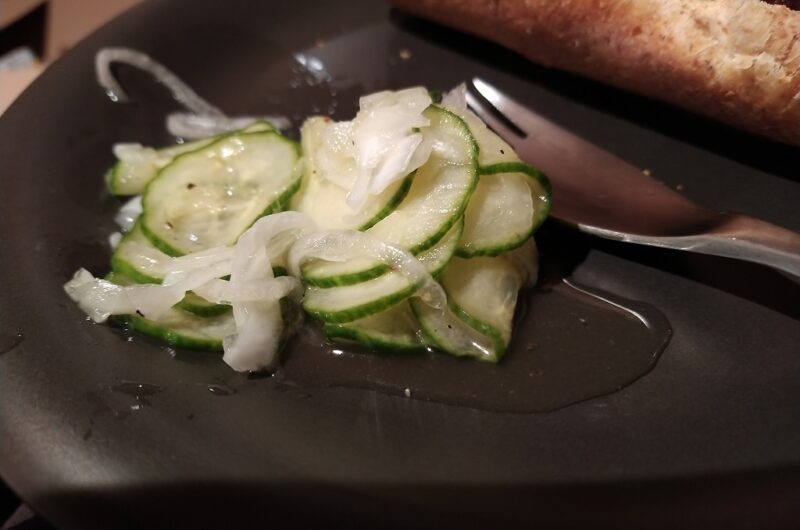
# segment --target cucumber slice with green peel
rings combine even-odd
[[[534,201],[527,181],[529,177],[521,173],[514,172],[482,175],[465,213],[465,227],[457,252],[458,256],[464,257],[485,256],[494,256],[511,249],[521,246],[533,234],[534,224]]]
[[[152,320],[136,315],[122,315],[112,316],[113,321],[127,328],[158,339],[173,347],[189,349],[218,351],[222,351],[224,338],[235,333],[236,326],[231,312],[211,317],[202,317],[177,309],[173,308],[156,320]]]
[[[453,109],[468,125],[479,149],[478,157],[479,171],[481,175],[493,175],[505,173],[522,173],[528,177],[528,181],[534,200],[534,219],[532,232],[535,232],[548,216],[550,211],[551,197],[552,190],[548,179],[543,173],[534,167],[521,161],[518,155],[508,143],[486,126],[482,120],[468,109]],[[472,254],[465,250],[459,249],[459,255],[484,255],[483,253]],[[496,251],[485,254],[488,255],[497,255]],[[513,244],[505,249],[514,248]],[[471,229],[467,228],[468,234]]]
[[[129,233],[125,235],[116,248],[111,259],[111,267],[115,274],[127,278],[133,283],[147,283],[160,284],[167,273],[167,268],[171,257],[157,249],[145,236],[137,222]],[[200,316],[217,316],[230,311],[230,305],[212,303],[190,291],[176,306],[181,309]]]
[[[229,313],[232,309],[230,305],[213,303],[190,291],[173,307],[193,314],[200,317],[213,317]],[[138,281],[136,276],[131,276],[123,270],[113,270],[106,276],[106,280],[119,285],[130,285],[138,283],[161,283],[160,279],[156,281]]]
[[[534,203],[533,232],[537,230],[546,219],[550,213],[551,205],[552,187],[546,175],[535,167],[523,162],[518,161],[504,162],[487,166],[483,166],[479,169],[481,176],[509,173],[520,173],[527,177],[526,181],[531,191]]]
[[[482,120],[469,110],[459,113],[459,114],[469,127],[478,146],[479,151],[478,156],[478,164],[481,167],[502,163],[519,161],[519,157],[510,145],[485,125]]]
[[[424,340],[442,352],[461,357],[472,357],[483,361],[496,362],[500,359],[495,349],[495,341],[467,324],[453,312],[451,308],[447,306],[441,309],[434,308],[415,298],[410,298],[410,305],[419,323],[424,336]]]
[[[436,106],[430,106],[423,114],[430,119],[430,126],[423,130],[423,142],[430,142],[434,147],[430,158],[416,173],[408,194],[398,207],[373,226],[367,232],[392,245],[397,246],[417,255],[437,244],[462,215],[477,184],[476,144],[465,123],[455,114]],[[376,261],[369,259],[335,263],[321,261],[311,262],[303,268],[304,281],[314,285],[348,285],[370,280],[385,273],[388,269]]]
[[[300,185],[301,159],[297,144],[274,132],[228,134],[205,148],[178,156],[172,163],[162,169],[146,188],[143,198],[142,231],[157,248],[173,257],[218,246],[233,244],[243,232],[260,217],[281,210]]]
[[[174,307],[193,314],[200,317],[216,317],[231,312],[232,308],[229,304],[219,304],[211,302],[205,299],[193,292],[189,291],[180,302],[177,303]]]
[[[236,331],[236,326],[230,309],[218,314],[209,314],[202,316],[178,307],[187,299],[184,300],[169,310],[158,319],[149,319],[136,314],[130,315],[113,315],[109,318],[116,323],[130,329],[161,340],[170,346],[189,349],[221,351],[223,347],[222,340]],[[108,281],[120,285],[129,285],[136,283],[123,274],[112,272],[105,276]],[[196,301],[189,300],[190,305]]]
[[[413,173],[405,178],[390,185],[381,193],[375,196],[370,196],[361,209],[354,211],[347,204],[346,199],[348,191],[335,182],[330,173],[341,172],[343,166],[347,172],[349,165],[354,165],[354,161],[340,157],[330,160],[335,154],[321,148],[326,130],[333,122],[327,117],[313,117],[306,120],[301,129],[301,134],[304,157],[304,172],[302,186],[291,202],[291,209],[307,214],[317,225],[330,229],[349,229],[366,230],[385,217],[399,205],[408,193],[413,179]]]
[[[504,354],[511,335],[514,314],[519,291],[523,283],[523,278],[516,266],[503,257],[480,257],[469,259],[454,257],[443,272],[440,281],[448,295],[448,302],[453,313],[471,327],[492,340],[494,356],[498,359]]]
[[[111,194],[122,196],[128,196],[141,194],[149,182],[157,175],[158,171],[170,163],[177,156],[203,148],[215,141],[218,137],[208,138],[161,148],[146,147],[139,144],[126,144],[118,146],[114,149],[121,157],[106,174],[106,182],[108,189]],[[246,128],[241,132],[259,132],[275,130],[268,122],[259,121]]]
[[[115,249],[111,258],[111,266],[113,271],[123,274],[137,283],[153,283],[160,284],[167,273],[167,267],[171,257],[154,246],[142,231],[139,219],[130,231],[124,236]]]
[[[350,322],[342,324],[325,324],[323,328],[328,338],[336,342],[356,342],[373,349],[385,351],[400,351],[419,350],[426,347],[421,337],[419,323],[411,309],[409,302],[404,301],[380,313]]]
[[[326,288],[310,287],[306,289],[303,307],[309,314],[328,323],[338,323],[349,322],[379,313],[405,300],[415,293],[418,287],[397,271],[391,271],[377,278],[351,285]],[[419,255],[418,259],[433,276],[442,272],[453,256],[460,237],[463,222],[458,222],[438,245]]]

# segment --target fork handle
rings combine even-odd
[[[800,278],[800,234],[762,220],[739,214],[727,214],[719,225],[709,232],[693,235],[670,237],[644,236],[619,232],[586,225],[577,225],[581,231],[609,239],[665,248],[675,249],[726,257],[763,264],[796,276]]]
[[[730,241],[730,249],[738,253],[732,257],[764,264],[800,277],[800,234],[762,220],[743,215],[732,214],[727,222],[712,234]]]

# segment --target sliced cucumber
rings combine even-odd
[[[324,324],[324,330],[328,338],[335,341],[351,341],[360,343],[372,349],[393,351],[418,350],[426,347],[419,334],[419,323],[411,309],[409,302],[404,301],[380,313],[350,322],[342,324]]]
[[[199,316],[197,313],[178,308],[186,299],[169,310],[158,319],[150,319],[137,315],[117,315],[110,317],[114,322],[131,329],[161,340],[171,346],[190,349],[222,351],[222,338],[235,333],[236,328],[232,313],[229,309],[221,313]],[[135,282],[121,273],[112,272],[106,276],[106,280],[119,285],[129,285]],[[210,303],[195,296],[203,302],[195,301],[199,304]],[[190,300],[190,304],[196,302]]]
[[[201,317],[214,317],[231,312],[232,308],[229,304],[219,304],[211,302],[194,293],[189,291],[180,302],[177,303],[174,307]]]
[[[181,255],[221,245],[231,245],[259,217],[282,209],[299,186],[301,166],[298,145],[274,132],[228,135],[199,150],[179,156],[159,173],[148,185],[143,197],[142,230],[150,241],[164,253],[174,256]]]
[[[479,166],[482,167],[501,163],[519,161],[518,156],[511,146],[485,125],[483,121],[470,111],[466,110],[465,112],[459,114],[469,127],[479,148],[478,161]]]
[[[465,213],[465,227],[457,253],[461,257],[488,256],[495,256],[505,251],[521,246],[532,234],[534,227],[534,202],[528,183],[528,177],[521,173],[497,173],[482,175]]]
[[[495,349],[495,343],[491,338],[481,333],[456,316],[449,306],[438,309],[429,306],[417,298],[410,298],[410,305],[419,322],[426,341],[433,345],[439,350],[456,356],[473,357],[482,361],[496,362],[499,358]]]
[[[111,265],[113,272],[126,278],[135,283],[149,283],[160,284],[167,273],[168,263],[172,258],[158,249],[145,237],[138,221],[129,233],[125,235],[116,248],[111,258]],[[212,303],[189,291],[176,307],[200,316],[217,316],[232,310],[229,305]]]
[[[480,175],[493,175],[507,173],[521,173],[527,177],[526,181],[531,191],[534,202],[534,218],[532,231],[535,232],[546,219],[550,212],[552,190],[551,185],[547,176],[536,168],[530,165],[520,161],[511,161],[480,167]]]
[[[511,146],[485,125],[483,121],[468,109],[463,110],[455,109],[467,124],[478,146],[479,152],[478,157],[479,171],[481,175],[493,175],[511,173],[522,173],[528,177],[527,182],[531,189],[534,205],[534,219],[531,233],[536,231],[549,214],[552,190],[548,179],[543,173],[534,167],[521,161]],[[491,248],[497,246],[488,244],[489,252],[471,252],[466,249],[459,249],[459,255],[465,256],[474,255],[496,255],[504,250],[516,247],[512,243],[504,248]],[[472,221],[468,218],[465,230],[468,238],[472,231],[470,226]],[[521,243],[525,238],[516,240]]]
[[[308,313],[328,323],[337,323],[348,322],[379,313],[406,299],[416,291],[417,287],[399,272],[390,272],[377,278],[351,285],[328,288],[309,287],[306,291],[303,306]],[[436,246],[420,254],[418,259],[434,277],[443,270],[454,254],[460,235],[463,222],[458,222]]]
[[[469,259],[454,257],[442,274],[441,283],[448,295],[448,302],[454,314],[474,329],[492,340],[494,356],[497,360],[504,354],[510,338],[518,293],[523,283],[523,279],[516,266],[502,257],[480,257]]]
[[[430,160],[417,171],[408,194],[399,206],[371,228],[367,232],[390,244],[403,248],[414,254],[419,254],[437,243],[461,217],[477,183],[476,145],[465,123],[456,115],[439,107],[431,106],[424,113],[430,120],[430,126],[424,129],[424,142],[430,142],[434,147]],[[387,268],[373,260],[364,259],[338,263],[318,261],[309,263],[303,270],[304,280],[313,285],[348,285],[369,280],[385,273]]]
[[[126,196],[141,194],[147,184],[155,177],[159,170],[169,164],[177,156],[203,148],[215,141],[219,137],[214,137],[161,148],[146,147],[139,144],[128,144],[119,148],[124,154],[106,174],[106,181],[109,192],[115,195]],[[257,122],[243,130],[243,132],[260,132],[274,130],[270,123],[263,122]]]
[[[122,239],[115,249],[111,259],[111,266],[113,271],[123,274],[137,283],[161,283],[167,272],[166,268],[171,257],[154,246],[144,234],[141,228],[140,221],[137,221],[131,230]]]
[[[120,315],[111,317],[114,321],[128,328],[158,339],[173,347],[202,350],[222,351],[224,338],[235,333],[236,326],[231,312],[212,317],[202,317],[177,309],[173,308],[156,320],[152,320],[136,315]]]
[[[319,160],[325,131],[332,122],[327,117],[311,117],[302,125],[301,134],[305,162],[302,186],[291,202],[291,209],[305,213],[320,226],[331,229],[349,229],[366,230],[385,217],[396,208],[407,194],[411,186],[413,174],[391,185],[377,196],[370,196],[364,206],[358,211],[354,211],[346,204],[347,190],[329,178],[329,173],[337,171],[348,170],[349,160]]]

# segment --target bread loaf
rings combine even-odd
[[[540,64],[563,69],[678,105],[744,129],[788,143],[800,145],[800,12],[790,9],[791,1],[784,0],[781,5],[755,0],[391,0],[397,7],[410,12],[497,42]]]

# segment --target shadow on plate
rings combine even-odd
[[[533,485],[394,484],[357,482],[341,485],[312,481],[300,483],[262,482],[180,482],[128,488],[89,489],[37,499],[53,521],[70,528],[224,528],[258,526],[273,528],[316,528],[461,529],[553,527],[565,528],[707,528],[711,527],[742,528],[783,527],[796,522],[800,516],[800,507],[797,503],[799,470],[795,468],[703,478],[597,484]]]

